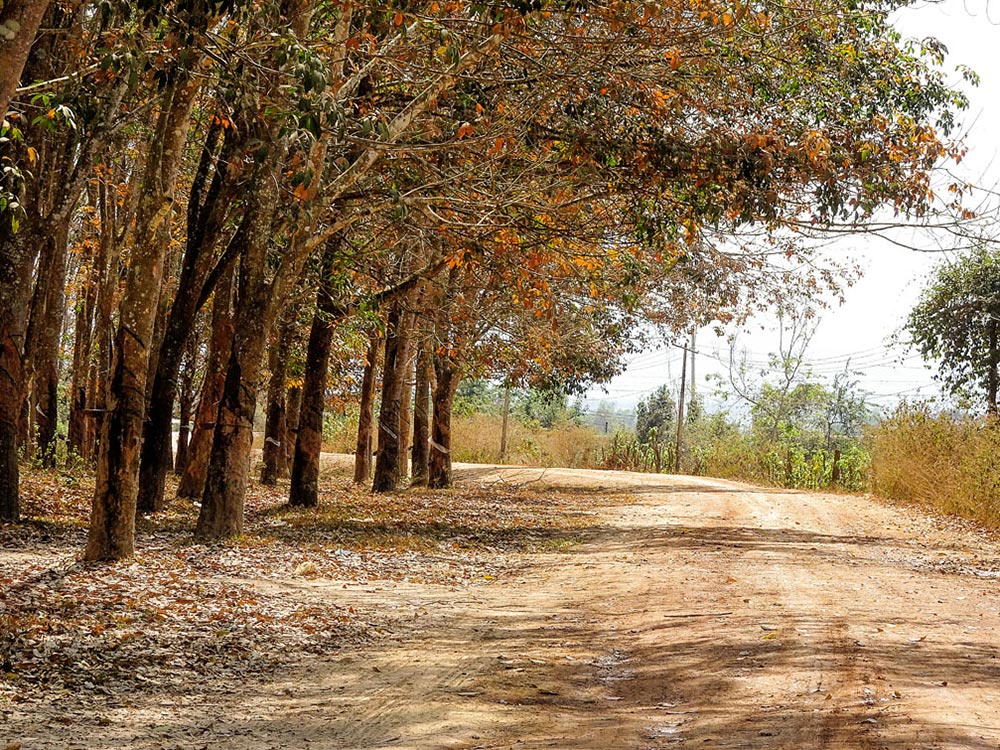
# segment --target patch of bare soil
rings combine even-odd
[[[121,690],[135,684],[120,673],[104,692],[81,681],[62,687],[33,683],[11,698],[21,676],[0,683],[0,741],[28,748],[632,748],[996,748],[1000,746],[998,546],[989,536],[964,525],[857,497],[766,490],[718,480],[584,471],[464,467],[460,490],[441,494],[404,493],[375,501],[333,487],[332,509],[312,521],[263,501],[252,514],[250,545],[201,549],[161,526],[137,566],[92,571],[71,562],[38,560],[39,544],[0,556],[23,590],[41,598],[51,582],[24,578],[63,565],[66,590],[96,575],[105,587],[147,569],[158,545],[182,562],[180,578],[193,577],[204,589],[232,587],[273,609],[279,623],[250,648],[282,652],[284,658],[240,670],[242,658],[221,657],[212,670],[150,668],[155,687]],[[297,620],[314,626],[330,614],[326,644],[304,647],[286,614],[298,607],[307,613]],[[202,632],[153,586],[168,614],[164,633],[181,626]],[[154,650],[166,637],[152,624],[133,639]],[[82,676],[94,671],[101,647],[74,666]],[[69,622],[77,613],[46,605],[52,621]],[[345,552],[370,560],[367,567],[339,563]],[[197,601],[206,613],[218,606],[218,592]],[[196,635],[189,652],[206,659]],[[12,610],[6,587],[2,607]]]

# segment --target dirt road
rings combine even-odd
[[[243,736],[211,747],[277,747],[346,748],[906,748],[996,748],[1000,743],[1000,598],[997,594],[996,545],[981,535],[860,498],[768,491],[712,480],[549,470],[539,480],[588,492],[630,492],[635,503],[611,506],[594,516],[594,540],[574,549],[535,556],[518,578],[460,590],[389,584],[351,591],[360,605],[392,608],[400,614],[395,635],[377,648],[314,666],[307,678],[276,682],[268,694],[248,701],[225,722]],[[504,470],[505,481],[527,481],[540,471]],[[480,468],[474,480],[496,481],[497,471]],[[327,595],[317,581],[315,596]]]
[[[580,511],[590,522],[585,544],[528,555],[509,579],[452,587],[393,582],[348,585],[324,580],[261,582],[260,587],[304,599],[332,597],[363,610],[392,614],[393,625],[375,646],[316,661],[245,694],[221,698],[211,720],[174,741],[178,748],[462,748],[797,748],[967,749],[1000,747],[1000,609],[998,544],[973,530],[861,498],[763,490],[716,480],[600,472],[481,468],[464,470],[463,481],[549,484],[609,497],[607,505]],[[137,728],[182,721],[177,704],[129,717]],[[132,747],[173,747],[167,736],[158,741],[148,730],[133,736]],[[115,746],[92,735],[81,747]]]

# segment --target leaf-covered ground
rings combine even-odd
[[[581,499],[550,491],[542,493],[507,485],[470,484],[449,492],[410,491],[377,497],[339,477],[324,478],[319,509],[290,509],[285,503],[285,487],[255,487],[248,499],[246,533],[241,539],[221,545],[196,544],[191,536],[198,508],[174,501],[164,513],[140,519],[136,560],[122,565],[80,563],[93,484],[90,476],[28,472],[23,481],[24,524],[0,527],[0,719],[16,704],[104,696],[119,701],[136,694],[175,690],[194,684],[209,692],[266,675],[309,654],[330,654],[392,630],[391,612],[363,611],[322,598],[288,595],[261,582],[312,579],[342,581],[344,587],[385,580],[446,585],[486,584],[503,576],[515,562],[509,552],[566,547],[581,537],[586,514],[580,515]]]

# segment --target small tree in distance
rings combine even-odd
[[[936,360],[939,366],[936,377],[951,394],[975,400],[984,399],[987,413],[996,418],[998,409],[1000,347],[998,322],[1000,318],[1000,257],[995,251],[981,247],[939,267],[905,322],[904,330],[925,361]]]

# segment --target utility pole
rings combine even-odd
[[[674,473],[680,473],[680,468],[681,452],[683,441],[684,407],[686,384],[687,346],[685,343],[683,347],[682,370],[680,382],[680,392],[678,402],[678,414],[675,450]]]
[[[506,386],[504,391],[500,452],[500,464],[506,463],[508,448],[508,427],[510,400],[510,387]]]
[[[690,389],[690,399],[693,404],[696,398],[696,386],[695,363],[696,341],[696,334],[697,328],[693,326],[691,336],[691,366]]]

